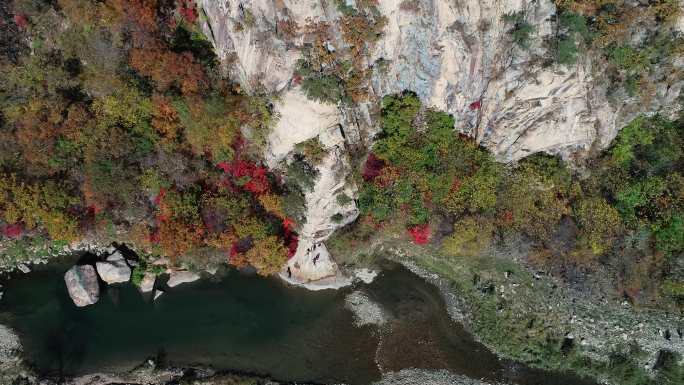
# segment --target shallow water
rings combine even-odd
[[[130,369],[151,356],[169,366],[207,365],[217,369],[259,374],[286,381],[329,383],[367,384],[380,378],[381,371],[393,371],[411,367],[449,369],[456,373],[489,380],[510,381],[523,385],[586,385],[594,383],[569,375],[532,370],[520,365],[500,360],[449,318],[437,289],[400,266],[390,264],[372,284],[336,291],[311,292],[304,289],[289,287],[278,281],[228,270],[216,277],[172,288],[155,302],[139,293],[131,284],[104,287],[98,304],[84,308],[76,308],[68,296],[62,277],[69,264],[53,264],[5,282],[5,297],[0,303],[0,320],[13,326],[20,335],[27,359],[39,372],[56,376],[75,375],[96,371]],[[344,307],[344,298],[352,290],[362,290],[389,314],[390,320],[382,330],[374,326],[354,327],[352,314]]]

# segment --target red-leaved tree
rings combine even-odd
[[[17,223],[13,224],[9,224],[2,227],[1,230],[2,235],[9,238],[20,238],[23,233],[23,227],[20,223]]]
[[[418,225],[408,228],[408,231],[413,240],[413,242],[419,245],[424,245],[428,243],[430,239],[431,233],[430,229],[429,224],[424,224],[422,225]]]
[[[381,171],[385,165],[384,159],[377,158],[372,152],[368,157],[365,164],[363,172],[363,177],[365,181],[373,181],[376,177],[380,175]]]
[[[221,169],[226,173],[231,175],[235,181],[235,183],[247,191],[258,195],[266,193],[270,190],[270,183],[267,176],[268,172],[265,167],[256,165],[255,163],[243,160],[238,160],[231,162],[221,162],[217,164],[217,167]]]

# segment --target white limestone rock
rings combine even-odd
[[[298,143],[317,137],[327,153],[321,162],[315,166],[318,172],[318,177],[311,191],[305,191],[305,211],[306,221],[298,231],[299,239],[297,250],[280,273],[280,277],[291,283],[317,289],[339,287],[350,284],[351,280],[340,272],[336,263],[330,256],[323,242],[337,229],[353,221],[358,215],[358,209],[353,201],[343,205],[338,204],[338,195],[343,194],[351,198],[356,196],[356,186],[348,183],[346,177],[352,170],[344,150],[345,140],[340,130],[341,114],[337,106],[308,100],[300,89],[296,88],[287,92],[274,108],[280,117],[268,140],[268,147],[266,157],[269,167],[279,168]],[[336,221],[332,219],[337,214],[341,215],[341,220]],[[286,273],[289,266],[290,273]]]
[[[95,304],[99,299],[99,283],[97,275],[94,268],[90,265],[75,265],[65,273],[64,277],[68,292],[75,305],[79,307],[83,307],[88,305]]]
[[[128,282],[130,280],[131,270],[122,254],[118,250],[104,260],[96,262],[97,272],[102,280],[109,284]]]

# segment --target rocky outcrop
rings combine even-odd
[[[312,190],[305,193],[306,206],[305,211],[306,222],[298,229],[299,239],[297,250],[281,273],[281,277],[292,283],[309,284],[309,288],[321,288],[338,287],[350,284],[351,280],[343,276],[323,243],[336,229],[353,221],[359,214],[353,199],[341,205],[338,196],[343,195],[352,198],[356,196],[356,187],[346,181],[351,169],[345,149],[346,143],[342,132],[340,111],[336,106],[308,100],[301,90],[296,88],[287,92],[274,108],[280,119],[269,137],[266,158],[269,166],[273,169],[280,167],[297,144],[316,137],[327,153],[315,167],[319,173]],[[286,273],[289,266],[290,274]]]
[[[81,307],[94,304],[99,300],[99,284],[98,277],[94,268],[90,265],[75,265],[65,273],[64,278],[69,295],[76,306]]]
[[[179,285],[185,283],[193,282],[200,279],[200,275],[196,273],[188,271],[172,271],[168,280],[167,285],[170,287],[174,287]]]
[[[323,3],[317,0],[284,0],[275,2],[262,0],[249,0],[237,2],[226,2],[210,0],[203,0],[199,2],[206,18],[202,24],[205,34],[213,43],[219,58],[230,75],[239,81],[243,88],[250,92],[272,92],[282,90],[289,82],[296,63],[300,55],[297,45],[301,44],[303,40],[288,35],[285,30],[286,23],[293,23],[303,27],[309,19],[323,21],[328,19]]]
[[[660,82],[649,105],[638,98],[623,95],[610,101],[607,93],[611,83],[602,77],[602,63],[587,57],[572,66],[548,65],[545,41],[551,39],[555,29],[556,8],[550,0],[533,2],[521,0],[503,2],[495,0],[471,0],[455,3],[441,0],[421,1],[418,13],[403,11],[396,1],[380,1],[383,13],[390,18],[386,34],[375,55],[391,61],[388,73],[375,78],[380,94],[399,92],[405,89],[415,90],[426,103],[453,114],[456,118],[456,128],[475,137],[504,161],[516,160],[536,152],[556,153],[566,157],[585,154],[594,145],[599,148],[606,147],[622,127],[640,111],[668,111],[678,97],[683,79],[669,78],[662,73],[652,75],[653,83]],[[536,31],[527,50],[518,48],[509,37],[511,26],[502,16],[522,11]]]
[[[131,269],[123,256],[119,251],[115,251],[112,255],[108,256],[105,261],[100,261],[96,262],[96,268],[99,275],[102,280],[109,284],[128,282],[131,275]]]

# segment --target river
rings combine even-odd
[[[265,278],[231,269],[221,270],[216,276],[170,289],[156,301],[141,293],[131,284],[103,287],[100,301],[92,306],[77,308],[69,298],[62,277],[73,260],[37,267],[29,274],[15,276],[3,283],[6,295],[0,302],[0,321],[13,327],[22,339],[25,359],[42,375],[58,377],[71,376],[95,372],[128,370],[152,357],[161,364],[177,367],[210,366],[216,369],[263,375],[282,381],[326,383],[368,384],[381,378],[381,373],[406,368],[447,369],[470,377],[526,385],[592,385],[596,383],[569,374],[544,372],[498,358],[448,317],[442,297],[435,287],[398,265],[389,263],[374,282],[340,290],[311,291],[289,286],[274,278]],[[354,290],[359,290],[383,308],[390,321],[384,326],[368,325],[356,328],[353,314],[345,306],[345,297]]]

